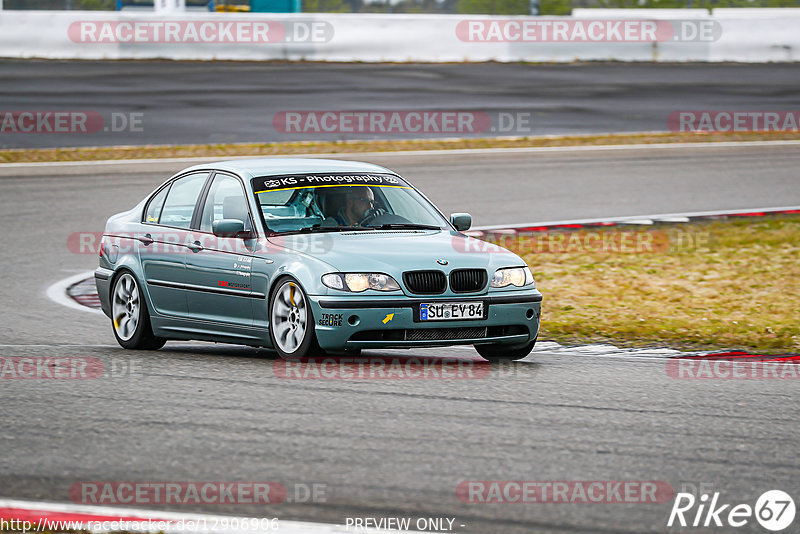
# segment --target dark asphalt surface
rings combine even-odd
[[[458,532],[491,533],[564,532],[663,532],[672,504],[464,504],[455,495],[456,486],[464,480],[662,480],[679,490],[682,484],[710,484],[725,502],[754,504],[761,492],[776,488],[800,496],[800,462],[794,452],[800,437],[796,380],[675,380],[666,374],[665,361],[653,357],[621,358],[541,352],[524,362],[492,370],[487,378],[474,380],[290,381],[276,377],[268,352],[222,345],[169,343],[161,352],[126,352],[115,344],[107,318],[66,308],[47,300],[44,289],[58,279],[96,267],[95,256],[70,254],[65,243],[72,232],[101,230],[107,216],[129,208],[184,163],[146,165],[30,167],[0,168],[1,263],[5,285],[0,295],[0,355],[5,356],[87,356],[100,358],[108,368],[135,370],[117,377],[82,381],[0,380],[0,497],[66,501],[71,484],[84,481],[279,481],[291,488],[296,484],[326,484],[327,501],[301,504],[170,507],[177,510],[341,523],[348,517],[423,516],[455,517]],[[484,155],[384,155],[365,158],[396,169],[420,186],[445,211],[472,210],[477,224],[800,204],[797,169],[800,155],[795,146]],[[472,358],[473,350],[451,348],[407,352],[373,351],[367,355],[410,354]]]
[[[18,61],[4,60],[0,62],[0,111],[90,111],[100,113],[108,130],[90,134],[0,133],[0,147],[31,147],[245,142],[328,139],[437,137],[438,133],[282,133],[273,126],[273,117],[280,112],[319,110],[345,111],[360,110],[462,110],[486,113],[496,130],[480,132],[479,136],[562,134],[668,130],[667,116],[678,110],[796,110],[800,104],[800,69],[791,64],[638,64],[608,63],[564,65],[479,64],[372,64],[181,62],[157,61],[123,62]],[[529,114],[531,126],[502,131],[498,117],[499,112]],[[131,113],[141,114],[141,131],[115,130],[111,114],[123,114],[129,118]],[[450,133],[446,137],[470,136]]]

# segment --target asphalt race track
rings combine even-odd
[[[257,63],[148,61],[124,62],[17,61],[1,60],[0,111],[88,111],[100,113],[108,130],[90,134],[22,133],[0,133],[0,147],[32,147],[284,141],[315,139],[469,136],[467,132],[455,134],[429,133],[284,133],[273,127],[273,116],[285,111],[420,110],[462,110],[486,113],[495,128],[474,134],[482,136],[623,132],[668,130],[667,119],[670,113],[683,110],[795,110],[800,104],[800,70],[791,64],[650,64],[600,63],[565,65],[483,64],[393,64]],[[528,114],[532,124],[506,131],[498,119],[499,112]],[[133,112],[142,123],[132,131],[127,122]],[[114,122],[111,114],[123,114],[127,119]]]
[[[426,516],[455,518],[455,532],[510,533],[579,531],[640,533],[665,531],[672,502],[649,504],[466,504],[457,499],[456,486],[467,480],[623,480],[666,481],[678,492],[685,485],[712,487],[726,503],[751,503],[765,490],[780,489],[796,496],[800,490],[796,446],[799,440],[797,382],[790,380],[679,380],[670,377],[658,352],[614,357],[543,349],[521,363],[492,368],[485,378],[469,380],[286,380],[275,374],[269,352],[234,346],[172,342],[158,352],[127,352],[117,346],[106,317],[63,307],[47,299],[45,289],[55,281],[96,267],[96,257],[71,253],[65,244],[70,233],[101,230],[106,217],[133,205],[183,163],[136,165],[0,167],[0,213],[3,221],[0,254],[4,285],[0,296],[0,355],[98,357],[117,376],[88,380],[0,380],[0,497],[69,502],[68,488],[81,481],[279,481],[290,489],[296,484],[322,484],[327,489],[324,501],[273,505],[177,506],[174,510],[339,523],[349,517]],[[650,149],[442,155],[372,155],[361,158],[387,165],[410,178],[445,211],[472,211],[477,225],[617,215],[800,205],[799,150],[791,146]],[[367,351],[365,355],[419,355],[475,358],[473,349],[454,348],[411,351]],[[540,284],[547,321],[547,286]],[[740,531],[764,531],[753,525]]]

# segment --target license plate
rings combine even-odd
[[[442,303],[429,303],[420,305],[420,321],[453,320],[483,319],[483,302],[478,301],[476,302]]]

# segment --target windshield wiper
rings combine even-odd
[[[438,226],[432,225],[421,224],[411,223],[391,223],[389,224],[383,224],[376,226],[370,226],[369,229],[409,229],[432,230],[441,230],[442,228]]]
[[[358,226],[327,226],[323,227],[315,224],[314,226],[306,227],[296,230],[276,233],[273,235],[286,235],[306,233],[315,233],[336,232],[356,230],[368,230],[371,228]]]
[[[442,230],[440,226],[409,223],[393,223],[374,226],[324,226],[316,225],[286,232],[276,232],[271,235],[284,235],[303,234],[312,233],[326,233],[333,232],[356,231],[382,230],[393,229],[407,229],[430,230]]]

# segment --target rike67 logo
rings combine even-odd
[[[764,528],[771,531],[780,531],[786,529],[794,521],[796,510],[795,503],[790,495],[780,490],[770,490],[762,494],[757,500],[753,508],[748,504],[741,504],[733,505],[720,502],[720,492],[714,492],[710,499],[708,494],[704,493],[698,499],[691,493],[677,493],[667,526],[671,527],[677,521],[677,525],[684,527],[743,527],[754,519]]]

